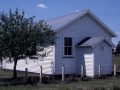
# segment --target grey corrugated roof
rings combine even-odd
[[[76,46],[84,47],[88,47],[89,46],[94,47],[98,44],[104,40],[111,46],[113,46],[115,45],[109,42],[105,39],[105,36],[95,36],[97,37],[92,37],[85,42],[81,43],[79,42]],[[79,43],[80,43],[80,44],[79,45]]]
[[[82,11],[71,14],[59,17],[47,20],[46,21],[47,24],[50,25],[51,25],[51,29],[55,30],[56,32],[58,28],[66,24],[71,21],[80,16],[86,12],[86,10],[84,10]]]
[[[95,36],[97,37],[92,37],[88,40],[79,46],[94,46],[95,45],[100,41],[104,39],[104,36]]]
[[[52,30],[56,31],[60,30],[60,29],[74,21],[83,16],[86,14],[87,14],[91,15],[94,19],[104,27],[107,29],[104,29],[114,37],[117,37],[117,35],[108,27],[99,19],[89,10],[85,10],[71,14],[59,17],[47,20],[46,21],[47,24],[50,25]]]

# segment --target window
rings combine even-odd
[[[72,56],[73,54],[73,38],[71,37],[64,37],[64,55],[67,56]]]

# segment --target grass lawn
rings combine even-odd
[[[115,88],[115,86],[119,88],[119,89],[114,89],[115,90],[120,90],[120,81],[120,77],[108,77],[104,79],[91,79],[87,81],[83,81],[79,78],[77,78],[77,81],[73,82],[66,83],[62,84],[63,83],[57,84],[39,84],[39,83],[35,85],[30,84],[24,85],[8,86],[2,86],[1,85],[0,90],[113,90],[113,88],[113,87]],[[0,80],[3,78],[11,78],[12,76],[12,72],[10,71],[4,71],[0,70]],[[120,65],[120,58],[118,57],[113,57],[113,63],[117,63],[115,64],[118,65]],[[22,77],[25,76],[24,73],[18,73],[18,77]],[[120,70],[119,66],[117,66],[118,69],[116,70],[120,71]],[[1,84],[2,81],[0,81]],[[29,76],[31,75],[30,73]],[[103,89],[104,88],[106,89]]]
[[[101,79],[92,79],[88,81],[83,81],[79,80],[75,82],[73,82],[62,84],[63,83],[59,84],[39,84],[33,85],[29,84],[25,85],[9,86],[6,86],[0,87],[0,90],[102,90],[97,88],[101,88],[103,87],[108,89],[106,90],[114,90],[112,89],[114,85],[115,87],[115,85],[120,87],[120,78],[109,77],[111,78]]]

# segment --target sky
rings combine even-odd
[[[112,39],[113,42],[116,46],[120,38],[120,0],[0,0],[0,12],[4,11],[4,12],[8,13],[9,10],[12,9],[12,11],[15,11],[17,7],[20,13],[24,10],[25,14],[25,17],[30,17],[35,16],[35,21],[43,20],[43,19],[45,20],[61,16],[69,14],[80,11],[84,10],[88,10],[88,9],[92,12],[105,24],[114,32],[117,34],[117,38]]]

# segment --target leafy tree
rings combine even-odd
[[[116,53],[119,54],[120,54],[120,42],[119,40],[116,48]]]
[[[25,18],[24,10],[20,15],[17,8],[15,12],[14,12],[10,9],[9,13],[7,14],[3,12],[0,13],[0,45],[1,43],[0,48],[2,51],[0,52],[2,57],[6,57],[10,58],[9,61],[13,61],[14,62],[13,73],[13,78],[16,78],[17,76],[16,68],[18,60],[24,57],[31,56],[36,54],[36,46],[38,45],[43,48],[40,50],[43,50],[45,46],[54,45],[55,43],[55,38],[56,40],[55,32],[52,30],[51,30],[49,25],[48,25],[42,20],[38,22],[34,22],[34,17],[26,18]]]

